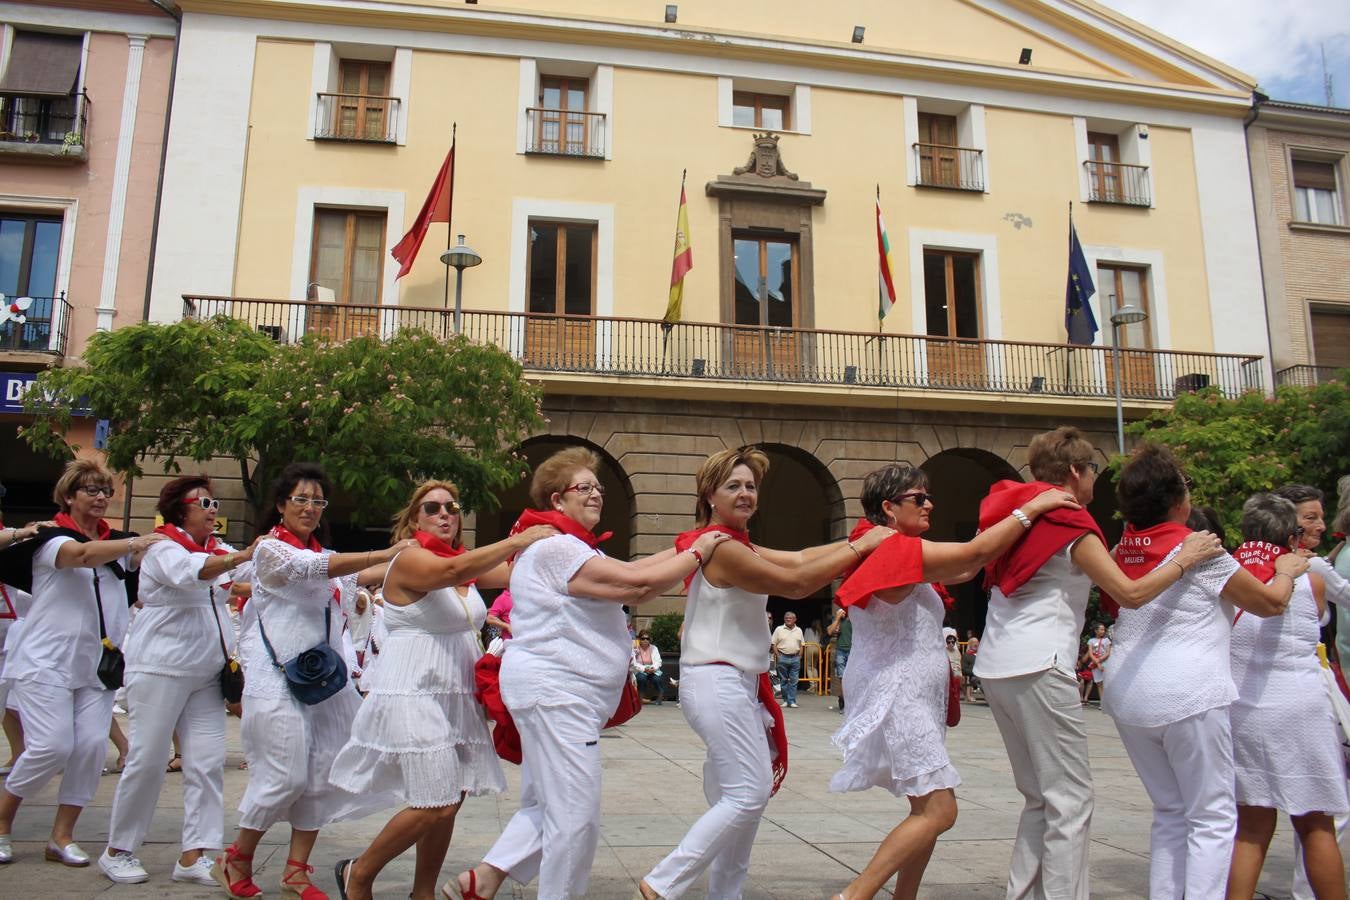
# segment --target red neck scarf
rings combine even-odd
[[[449,544],[429,532],[419,530],[414,533],[413,537],[421,547],[438,556],[444,558],[455,557],[468,551],[462,546],[456,547]],[[471,579],[465,584],[475,584],[478,579]]]
[[[279,523],[270,530],[269,535],[295,548],[322,554],[323,549],[312,532],[307,543],[302,543],[296,535]],[[341,606],[341,590],[336,579],[330,579],[330,583],[334,585],[332,594],[334,603]]]
[[[191,553],[205,553],[218,556],[224,555],[228,552],[221,547],[214,535],[209,535],[204,545],[197,544],[193,538],[184,530],[178,526],[167,523],[156,528],[154,532],[165,535]]]
[[[17,620],[17,612],[12,602],[7,589],[4,584],[0,583],[0,599],[4,604],[4,609],[0,611],[0,620]]]
[[[66,511],[55,514],[54,521],[58,527],[69,529],[84,534],[84,530]],[[100,519],[97,524],[98,540],[108,540],[112,529],[105,519]]]
[[[737,530],[721,524],[711,524],[703,527],[683,532],[677,535],[675,539],[675,547],[678,553],[690,549],[699,536],[708,532],[717,532],[724,533],[753,551],[748,532]],[[687,592],[695,573],[692,573],[684,579],[684,586]]]
[[[1133,581],[1148,574],[1160,565],[1163,559],[1192,532],[1184,523],[1164,522],[1146,529],[1137,529],[1131,524],[1127,524],[1114,555],[1115,561],[1124,574]],[[1100,594],[1100,607],[1108,616],[1118,617],[1120,608],[1118,603],[1104,591]]]
[[[597,536],[575,520],[559,511],[553,510],[527,510],[523,511],[510,531],[510,535],[515,535],[533,526],[542,524],[552,526],[561,532],[576,537],[593,549],[597,549],[600,543],[612,537],[613,532],[605,532]]]
[[[922,539],[897,533],[886,539],[861,562],[853,567],[836,594],[837,602],[844,608],[855,606],[865,607],[874,593],[923,582],[922,551]],[[848,538],[851,542],[876,526],[863,518],[855,527]]]
[[[1240,545],[1232,554],[1238,563],[1264,584],[1271,580],[1275,573],[1275,562],[1278,557],[1289,551],[1285,548],[1266,542],[1248,541]]]
[[[1084,533],[1095,534],[1105,547],[1106,541],[1097,523],[1085,509],[1060,508],[1040,515],[1009,551],[986,566],[985,587],[999,587],[1005,596],[1009,596],[1025,583],[1053,556]],[[1057,486],[1038,481],[1023,483],[1004,479],[995,483],[981,503],[979,521],[980,530],[986,530],[1010,515],[1012,511],[1044,491]]]

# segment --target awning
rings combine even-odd
[[[68,96],[75,90],[79,71],[83,44],[83,36],[15,30],[10,53],[5,66],[4,76],[0,80],[0,94],[10,94],[52,96]]]

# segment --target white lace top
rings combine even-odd
[[[227,606],[229,596],[228,583],[234,579],[234,573],[226,572],[210,583],[197,578],[201,568],[212,557],[206,553],[193,553],[171,540],[150,545],[142,561],[139,588],[142,608],[129,627],[125,648],[126,672],[198,678],[220,670],[225,661],[221,648],[222,634],[226,651],[234,652],[235,637]],[[228,552],[234,552],[230,545],[220,544]]]
[[[323,640],[324,606],[331,606],[329,641],[340,653],[345,609],[334,601],[334,589],[340,590],[340,599],[352,597],[357,579],[355,574],[332,580],[327,575],[329,551],[317,552],[293,547],[277,539],[267,539],[258,545],[254,555],[253,595],[246,608],[246,627],[240,637],[239,649],[245,668],[245,696],[277,698],[289,695],[284,676],[274,665],[258,634],[260,620],[276,653],[277,661],[283,664]]]
[[[1193,565],[1182,578],[1138,610],[1122,609],[1115,627],[1115,636],[1101,707],[1118,722],[1141,727],[1154,727],[1170,724],[1211,709],[1228,706],[1238,697],[1229,665],[1229,644],[1235,608],[1219,594],[1240,566],[1231,556],[1225,554]],[[1180,544],[1159,564],[1166,565],[1180,550]]]
[[[747,673],[761,673],[768,670],[768,652],[770,637],[766,616],[767,594],[753,594],[735,587],[715,587],[706,581],[700,568],[695,574],[689,588],[685,614],[685,629],[681,647],[681,664],[688,665],[726,662]]]

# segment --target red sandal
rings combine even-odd
[[[252,863],[253,855],[245,855],[239,852],[236,843],[224,849],[222,856],[216,858],[210,874],[224,889],[227,896],[233,900],[250,900],[261,896],[264,892],[253,882],[251,870],[250,874],[234,882],[229,881],[228,867],[238,862]]]
[[[311,883],[308,876],[315,871],[314,867],[303,862],[287,859],[286,864],[287,868],[294,869],[288,875],[284,874],[280,883],[280,897],[284,900],[329,900],[328,895]],[[297,875],[302,875],[305,879],[304,883],[292,881]]]
[[[443,885],[441,891],[446,900],[489,900],[476,892],[476,870],[470,869],[467,873],[469,877],[469,886],[467,890],[460,888],[458,875]]]

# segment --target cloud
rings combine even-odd
[[[1257,78],[1263,90],[1275,98],[1323,104],[1321,50],[1324,46],[1329,70],[1333,73],[1339,105],[1350,105],[1350,19],[1345,0],[1290,0],[1280,3],[1237,0],[1104,0],[1105,5],[1162,33]]]

